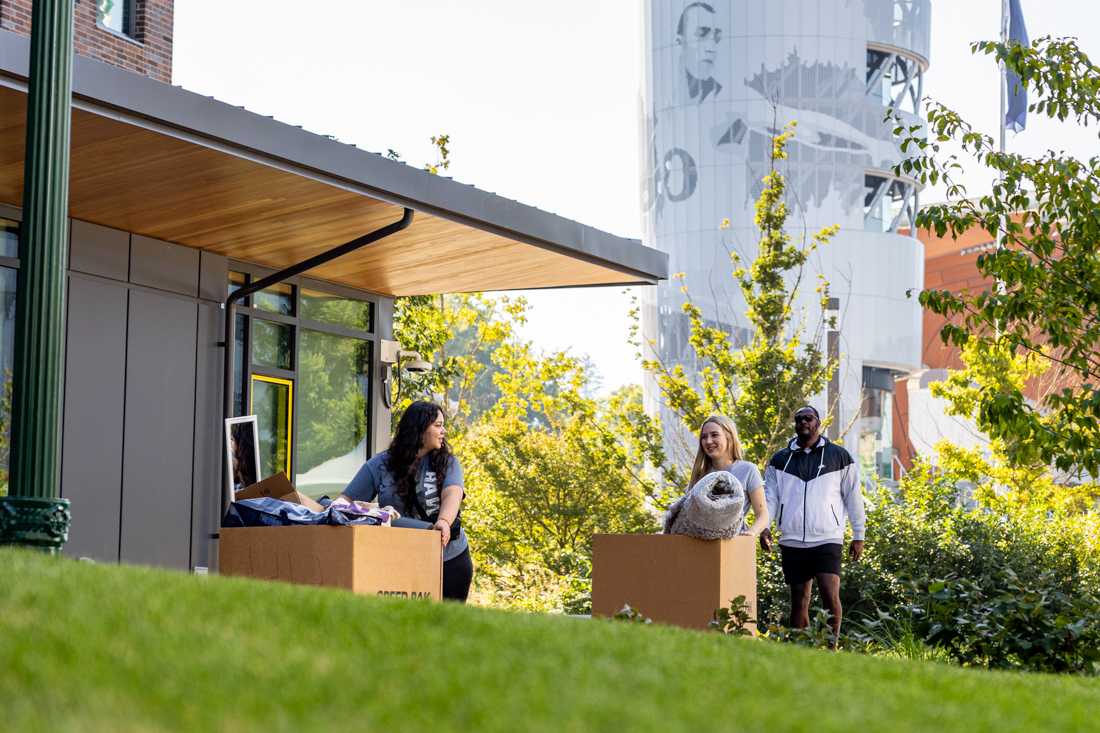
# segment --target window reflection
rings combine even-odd
[[[287,370],[292,370],[292,328],[289,324],[277,323],[258,318],[254,319],[252,337],[252,361],[254,365]]]
[[[133,0],[97,0],[96,5],[97,23],[115,32],[133,36]]]
[[[290,459],[291,455],[292,401],[293,383],[289,380],[256,375],[252,379],[252,414],[257,415],[261,469],[261,475],[265,478],[280,472],[291,475]]]
[[[0,256],[14,258],[18,258],[19,228],[19,223],[11,220],[0,218]]]
[[[288,316],[294,314],[294,285],[281,283],[257,292],[252,296],[254,305],[257,309]]]
[[[296,486],[305,494],[316,497],[325,494],[334,496],[343,490],[367,457],[368,417],[368,399],[370,392],[371,342],[307,329],[300,331],[299,360],[299,406]]]
[[[313,290],[303,288],[301,292],[301,318],[339,325],[368,332],[372,330],[373,308],[370,302],[355,300]]]
[[[245,405],[244,382],[243,377],[247,353],[247,339],[248,317],[238,312],[235,317],[234,338],[235,343],[234,354],[234,403],[234,415],[245,415]]]

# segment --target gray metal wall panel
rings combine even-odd
[[[200,261],[199,298],[220,303],[224,301],[228,294],[228,259],[223,256],[207,252],[200,252]]]
[[[367,455],[372,456],[388,447],[391,437],[391,411],[385,405],[382,398],[382,392],[386,387],[382,384],[381,339],[393,339],[393,319],[394,303],[393,299],[383,297],[379,299],[375,313],[375,328],[378,338],[372,349],[372,424],[371,437]]]
[[[199,270],[199,251],[197,250],[139,235],[133,235],[131,243],[130,282],[179,293],[194,297],[198,295]]]
[[[222,336],[223,322],[221,309],[211,305],[200,305],[198,309],[197,367],[195,385],[195,433],[193,493],[191,527],[192,534],[191,564],[211,568],[216,567],[216,542],[210,535],[219,531],[223,467],[223,443],[221,389],[223,358],[223,349],[217,345]]]
[[[126,562],[187,568],[190,560],[194,424],[197,304],[176,297],[132,290],[129,313],[120,560]],[[197,255],[193,277],[197,284]]]
[[[78,220],[72,220],[70,239],[70,269],[122,281],[128,280],[130,249],[130,233]]]
[[[68,541],[64,548],[66,554],[113,562],[119,559],[119,512],[122,477],[123,419],[127,314],[127,288],[123,285],[72,277],[69,288],[66,379],[61,482],[61,495],[72,503],[73,520]]]

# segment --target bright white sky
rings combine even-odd
[[[638,127],[643,5],[637,0],[559,0],[535,3],[512,0],[232,0],[177,0],[173,83],[379,153],[392,147],[415,166],[434,158],[428,137],[444,131],[452,136],[452,175],[459,180],[620,235],[640,237]],[[965,2],[933,2],[931,67],[926,77],[925,92],[957,110],[980,129],[996,135],[998,110],[997,69],[987,58],[970,55],[969,41],[994,38],[999,31],[1000,0],[969,0]],[[534,307],[527,335],[544,349],[568,349],[591,358],[599,370],[605,391],[640,380],[640,371],[626,342],[628,298],[620,288],[527,292]],[[1100,62],[1100,6],[1079,0],[1021,0],[1030,36],[1078,34],[1084,50]],[[1037,155],[1051,146],[1084,158],[1100,153],[1095,131],[1033,119],[1024,133],[1008,140],[1011,150]],[[988,189],[989,177],[976,170],[968,180],[973,194]]]

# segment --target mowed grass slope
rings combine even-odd
[[[345,592],[213,577],[207,579],[158,570],[77,563],[11,550],[0,551],[0,731],[236,731],[378,730],[455,731],[619,730],[913,731],[1100,730],[1100,680],[973,671],[946,666],[823,652],[662,627],[512,613],[428,602],[359,597]]]

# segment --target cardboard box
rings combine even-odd
[[[728,607],[733,598],[744,594],[752,616],[756,617],[756,538],[744,536],[723,540],[706,541],[679,535],[594,535],[593,540],[592,581],[592,610],[594,616],[613,616],[626,605],[654,621],[691,628],[706,628],[719,608]]]
[[[218,566],[221,574],[343,588],[362,594],[442,599],[442,554],[439,532],[379,526],[308,525],[301,526],[221,528]]]
[[[325,510],[319,503],[297,491],[284,473],[279,473],[242,489],[234,494],[234,500],[270,497],[304,506],[314,512],[321,512]]]

